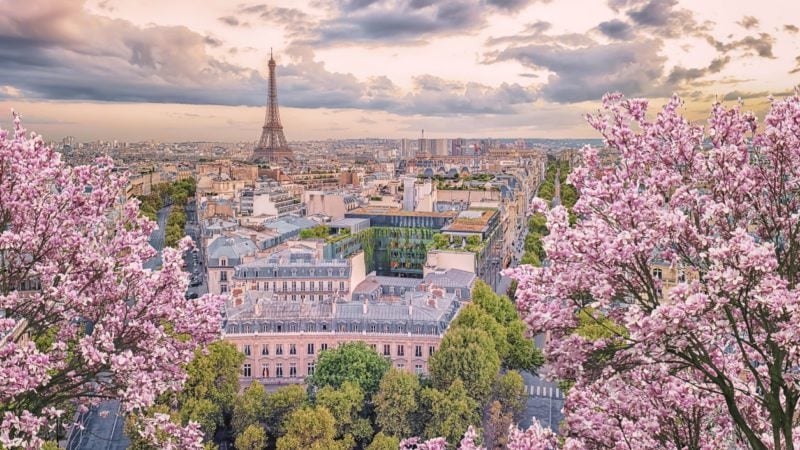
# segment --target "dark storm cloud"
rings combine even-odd
[[[472,33],[486,26],[488,16],[495,13],[506,14],[513,14],[536,2],[545,2],[550,0],[352,0],[344,2],[329,2],[325,4],[332,15],[308,28],[304,36],[297,36],[297,43],[308,44],[316,46],[328,46],[358,44],[396,45],[421,44],[435,36]]]
[[[742,39],[733,41],[726,43],[717,40],[710,36],[706,37],[707,42],[716,48],[719,52],[724,53],[739,49],[744,50],[746,54],[755,54],[761,57],[773,59],[775,58],[772,51],[774,40],[772,36],[766,33],[760,33],[758,37],[752,36],[748,36]]]
[[[732,59],[728,56],[723,57],[712,60],[708,67],[704,68],[686,68],[679,66],[673,68],[667,78],[667,85],[677,87],[684,83],[693,81],[711,74],[719,73]]]
[[[685,9],[677,8],[678,0],[651,0],[647,1],[637,0],[610,0],[609,5],[614,11],[624,11],[633,24],[661,37],[668,38],[673,38],[690,35],[701,35],[710,28],[710,22],[698,23],[691,11]]]
[[[653,81],[662,79],[666,58],[659,54],[663,43],[659,40],[642,41],[575,48],[569,48],[555,44],[543,44],[511,47],[501,51],[490,53],[486,62],[516,60],[525,66],[537,69],[546,69],[552,73],[538,92],[547,100],[563,103],[579,102],[599,99],[605,93],[611,91],[619,91],[629,95],[659,95],[664,93],[655,88]]]
[[[219,21],[230,26],[239,26],[240,24],[239,20],[236,17],[232,16],[225,16],[217,18]]]
[[[114,20],[90,14],[83,9],[83,2],[78,0],[53,2],[49,6],[21,0],[0,2],[0,85],[12,85],[31,98],[78,100],[241,105],[262,103],[264,80],[257,72],[228,64],[206,54],[206,47],[221,44],[216,38],[204,36],[183,27],[152,26],[140,28],[124,20]]]
[[[797,56],[795,59],[797,63],[796,67],[788,73],[793,74],[800,72],[800,56]]]
[[[487,0],[487,4],[494,7],[504,10],[512,12],[518,11],[525,8],[535,2],[528,0]],[[544,2],[548,2],[551,0],[547,0]]]
[[[533,23],[527,24],[522,32],[504,36],[487,38],[486,46],[496,46],[502,44],[513,44],[517,45],[555,43],[562,45],[573,46],[587,46],[596,44],[596,42],[587,35],[582,33],[570,33],[551,35],[546,33],[552,28],[552,24],[541,20]]]
[[[616,40],[628,40],[632,38],[634,34],[631,25],[618,19],[603,22],[598,25],[598,30],[607,37]]]
[[[752,16],[744,16],[742,20],[735,22],[739,25],[744,28],[748,30],[758,27],[759,23],[758,19]]]
[[[294,8],[277,7],[266,4],[257,4],[253,5],[241,7],[238,12],[245,15],[256,15],[265,21],[273,23],[280,24],[290,27],[297,25],[299,23],[305,23],[310,20],[310,16],[301,10]]]
[[[223,43],[221,40],[216,38],[212,36],[205,36],[204,39],[204,43],[212,47],[218,47],[222,45]]]
[[[152,26],[141,28],[122,20],[113,20],[85,12],[82,0],[56,2],[47,9],[23,0],[0,4],[0,96],[35,99],[261,106],[266,104],[266,81],[258,71],[233,65],[210,56],[206,51],[206,47],[223,45],[218,39],[200,34],[183,27]],[[294,46],[286,54],[278,56],[279,97],[282,106],[309,108],[354,108],[391,111],[400,114],[450,115],[459,114],[501,114],[514,112],[514,105],[534,99],[530,90],[517,84],[503,84],[495,88],[473,83],[455,83],[429,76],[418,77],[413,92],[402,93],[387,76],[359,80],[353,74],[331,72],[320,62],[316,61],[310,48]]]
[[[323,63],[313,60],[313,52],[307,48],[293,50],[299,61],[282,68],[280,73],[281,91],[282,105],[312,108],[347,108],[383,110],[402,115],[446,116],[468,114],[509,114],[515,112],[514,105],[535,101],[534,91],[517,84],[504,83],[497,87],[486,86],[478,83],[465,83],[447,80],[429,75],[422,75],[414,78],[412,91],[404,94],[387,76],[373,77],[365,81],[360,81],[351,74],[333,73],[327,70]]]

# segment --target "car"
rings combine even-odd
[[[198,294],[195,292],[188,292],[185,296],[186,299],[196,299],[198,298]]]
[[[190,283],[190,287],[194,287],[198,286],[202,284],[200,280],[196,278],[192,278]]]

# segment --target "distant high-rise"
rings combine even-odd
[[[269,71],[268,94],[268,103],[265,121],[260,139],[254,150],[253,158],[255,162],[282,163],[290,162],[292,159],[292,152],[287,143],[283,130],[279,115],[277,96],[277,85],[275,72],[276,64],[270,51],[270,58],[268,63]]]

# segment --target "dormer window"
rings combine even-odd
[[[226,263],[228,262],[226,258],[220,258],[219,261],[219,265],[221,266],[225,266],[229,265]]]

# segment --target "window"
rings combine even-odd
[[[292,291],[296,291],[297,289],[297,285],[296,281],[292,281],[291,283]]]
[[[377,353],[377,344],[370,344],[370,348]]]
[[[221,285],[220,288],[220,293],[227,293],[228,291],[227,285]]]
[[[398,363],[397,365],[396,363],[396,368],[398,369],[402,369],[404,368],[404,364],[402,363]]]
[[[300,287],[301,291],[305,291],[306,289],[306,283],[307,282],[303,281],[300,283]]]
[[[219,263],[220,266],[227,266],[227,259],[224,258],[220,258]]]
[[[221,282],[225,282],[228,281],[227,275],[227,271],[221,271],[220,274],[220,280]]]
[[[333,291],[333,285],[332,281],[328,281],[327,284],[327,290],[329,291]]]
[[[291,323],[288,325],[289,331],[290,332],[297,332],[297,328],[298,328],[296,323]]]
[[[435,350],[435,346],[429,346],[429,356],[432,356],[434,354]]]
[[[386,356],[390,356],[390,346],[389,344],[385,344],[383,347],[383,355]]]
[[[377,330],[377,326],[375,324],[371,324],[370,327],[370,332],[376,332]]]
[[[263,365],[262,363],[262,371],[261,376],[264,378],[269,378],[270,374],[269,373],[269,365],[268,363],[264,363]]]
[[[251,371],[251,364],[244,364],[243,369],[243,376],[247,378],[250,378],[252,374]]]
[[[686,275],[684,270],[682,269],[679,270],[678,281],[681,282],[685,282],[686,280]]]
[[[422,357],[422,346],[420,345],[416,345],[415,348],[415,357]]]
[[[416,365],[415,366],[415,373],[419,375],[423,373],[423,366],[418,364]]]
[[[653,270],[653,275],[656,279],[661,280],[663,279],[662,270],[659,268],[657,268]]]
[[[313,362],[309,362],[307,366],[307,375],[310,376],[314,374],[315,367],[315,363]]]
[[[340,281],[339,284],[339,290],[341,291],[345,291],[345,283],[342,281]]]
[[[283,378],[283,370],[282,363],[276,363],[275,374],[277,378]]]
[[[276,331],[278,332],[282,332],[282,324],[278,324],[277,326],[276,324]]]
[[[277,355],[283,355],[283,348],[282,344],[276,344],[276,348],[275,353]]]
[[[282,289],[283,291],[287,291],[288,290],[288,286],[287,281],[283,281],[282,284]]]
[[[421,325],[416,325],[415,329],[415,333],[420,334],[422,334],[423,328]]]
[[[244,345],[243,349],[243,353],[247,356],[251,356],[251,345],[247,344],[249,345]]]
[[[315,285],[313,281],[309,282],[309,289],[310,291],[314,291],[315,289]]]
[[[320,351],[323,351],[328,349],[328,344],[326,343],[322,343],[320,346]]]
[[[319,290],[322,291],[324,290],[324,285],[323,281],[319,281],[318,283],[319,287]]]
[[[327,331],[327,324],[325,323],[322,324],[322,329],[323,331]]]
[[[296,355],[297,353],[296,348],[296,344],[289,344],[289,354],[292,355]]]
[[[402,345],[398,345],[397,348],[397,356],[404,356],[404,346]]]
[[[297,370],[296,363],[290,363],[289,366],[289,377],[296,377],[297,375]]]
[[[294,303],[297,300],[296,295],[297,294],[293,294],[291,295],[291,299]]]
[[[316,331],[316,327],[314,323],[307,323],[305,329],[306,332],[312,332]]]
[[[314,355],[315,350],[314,345],[313,343],[309,343],[307,346],[307,354],[310,355]]]

